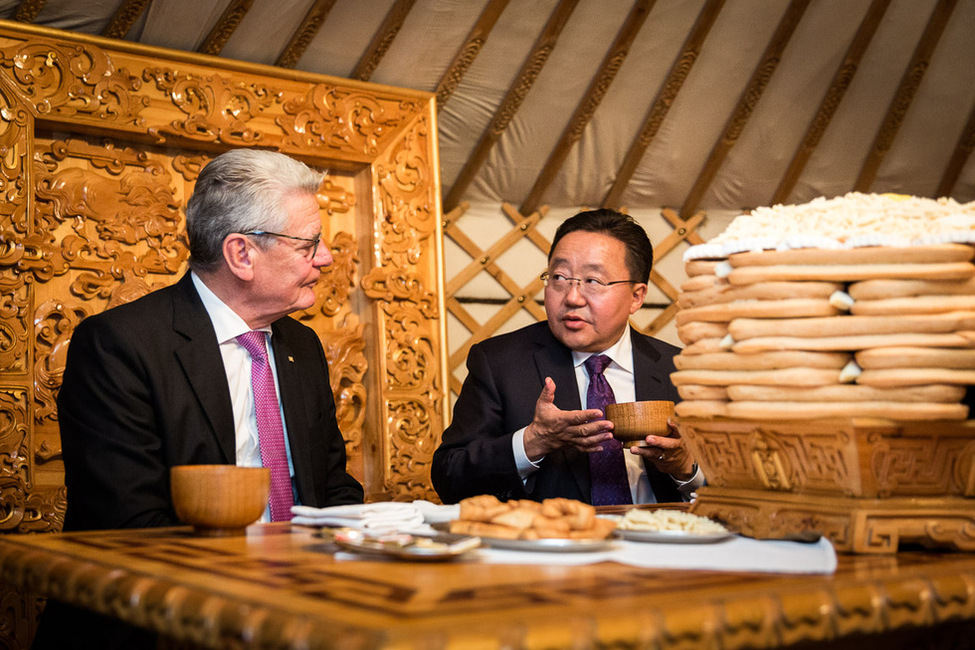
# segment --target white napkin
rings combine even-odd
[[[301,525],[346,527],[375,532],[408,531],[424,525],[424,518],[419,508],[412,503],[394,502],[370,503],[372,504],[335,506],[323,508],[317,508],[306,506],[292,506],[292,513],[294,517],[291,523]]]
[[[423,516],[425,522],[429,524],[448,522],[459,518],[460,514],[460,508],[459,504],[447,505],[439,505],[429,501],[423,500],[416,500],[412,503],[419,509]]]

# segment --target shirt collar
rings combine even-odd
[[[624,370],[632,374],[634,370],[633,365],[632,342],[628,325],[619,339],[610,347],[600,352],[595,353],[572,351],[573,365],[577,368],[585,362],[585,360],[594,354],[604,354],[610,357],[613,362]]]
[[[214,327],[218,343],[222,344],[235,339],[239,335],[251,330],[247,323],[209,289],[204,282],[195,272],[191,272],[191,278]],[[259,328],[267,332],[271,331],[271,327]]]

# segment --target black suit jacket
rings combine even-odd
[[[58,407],[67,492],[66,530],[161,526],[178,524],[170,500],[169,467],[181,464],[235,464],[236,442],[228,382],[214,329],[188,273],[176,284],[82,321],[72,335]],[[316,507],[363,502],[363,488],[346,471],[345,445],[337,425],[324,352],[315,332],[287,316],[272,324],[272,341],[299,502]]]
[[[524,484],[518,474],[512,449],[512,434],[532,422],[536,402],[542,390],[545,376],[551,377],[556,385],[555,405],[564,410],[582,409],[570,350],[555,338],[545,321],[473,345],[467,359],[468,374],[454,408],[452,421],[445,431],[432,460],[432,482],[441,499],[448,504],[479,494],[492,494],[503,500],[514,498],[541,499],[563,497],[591,502],[588,455],[573,448],[567,448],[548,454],[537,471],[532,474]],[[635,377],[636,400],[680,400],[668,376],[675,371],[673,360],[679,348],[631,330]],[[648,476],[658,502],[682,500],[673,479],[647,464]]]

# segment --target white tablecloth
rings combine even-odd
[[[738,536],[711,544],[687,544],[651,543],[615,540],[611,549],[597,552],[543,552],[482,548],[472,553],[476,562],[514,564],[580,565],[608,561],[644,568],[707,570],[805,574],[832,574],[837,566],[836,553],[831,543],[825,537],[814,543],[786,541],[759,540]]]
[[[703,544],[654,543],[614,540],[610,549],[594,552],[549,552],[500,549],[482,547],[464,556],[457,561],[505,564],[582,565],[608,561],[644,568],[706,570],[803,574],[831,574],[836,570],[837,560],[835,549],[826,537],[812,543],[790,541],[756,540],[739,535],[718,542]],[[432,534],[436,532],[428,525],[458,518],[458,506],[443,506],[424,501],[415,501],[411,505],[422,513],[425,525],[410,528],[410,532]],[[340,551],[335,558],[342,560],[376,559],[376,557]]]

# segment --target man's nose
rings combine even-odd
[[[569,282],[569,287],[565,295],[566,301],[575,304],[582,304],[586,302],[586,299],[581,290],[581,284],[577,281]]]
[[[313,265],[317,267],[325,267],[331,265],[334,260],[327,242],[320,242],[313,258]]]

